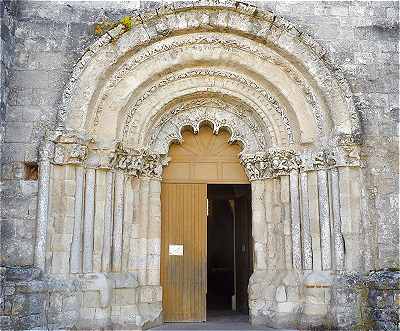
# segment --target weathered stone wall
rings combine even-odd
[[[73,67],[85,50],[95,39],[94,23],[105,20],[116,21],[138,9],[139,3],[123,3],[127,8],[118,3],[96,2],[90,3],[6,2],[4,8],[5,26],[3,35],[7,45],[4,57],[8,75],[4,96],[6,107],[6,126],[2,158],[3,197],[3,262],[9,264],[28,265],[32,263],[32,245],[35,221],[36,183],[25,179],[24,162],[35,162],[37,158],[37,147],[46,129],[55,124],[58,99]],[[255,4],[264,9],[269,9],[295,23],[306,32],[311,34],[327,49],[332,61],[343,69],[354,93],[361,118],[364,132],[364,157],[367,165],[364,172],[366,187],[364,194],[368,197],[368,204],[364,209],[367,232],[364,236],[373,242],[378,249],[369,262],[371,269],[392,266],[399,263],[398,248],[398,156],[397,150],[398,140],[398,2],[303,2],[264,2]],[[153,2],[141,2],[140,7],[158,6]],[[16,23],[15,32],[15,49],[12,35],[14,19]],[[15,52],[15,63],[10,69],[12,56]]]
[[[2,40],[8,45],[2,52],[2,92],[1,119],[5,116],[5,132],[2,147],[1,261],[1,265],[28,266],[33,264],[36,219],[37,181],[27,175],[26,164],[37,162],[38,146],[47,128],[54,128],[58,106],[58,102],[73,66],[95,39],[94,23],[107,20],[116,21],[126,15],[130,15],[139,8],[158,7],[158,2],[112,2],[11,2],[2,5]],[[362,255],[369,270],[387,267],[399,267],[398,194],[398,88],[398,35],[399,31],[398,2],[278,2],[253,3],[263,9],[268,9],[296,24],[299,28],[315,37],[327,50],[330,60],[342,69],[351,86],[363,126],[363,159],[365,163],[362,192],[367,202],[363,209],[363,241],[373,244],[372,256]],[[73,299],[73,288],[66,284],[61,284],[57,293],[48,297],[37,297],[40,301],[39,308],[45,300],[54,311],[49,313],[53,320],[45,322],[54,327],[75,327],[76,311],[100,322],[109,306],[99,302],[100,293],[92,293]],[[10,282],[31,280],[10,278],[8,288],[16,288],[1,295],[9,297],[1,304],[7,325],[28,328],[40,324],[45,310],[37,311],[29,304],[36,296],[25,292]],[[328,309],[330,291],[309,284],[304,293],[310,312],[316,304]],[[337,321],[337,325],[345,328],[356,323],[352,318],[352,294],[344,291],[341,295],[332,296],[338,300],[331,305],[335,307],[344,306],[343,321]],[[296,287],[282,281],[274,299],[282,306],[290,304],[290,290]],[[367,286],[383,291],[378,281]],[[112,316],[124,315],[127,311],[115,309]],[[128,297],[120,306],[134,306]],[[371,293],[370,305],[380,305]],[[374,313],[374,320],[378,321],[386,314]],[[116,288],[118,293],[134,291],[134,284],[127,291]],[[399,299],[397,292],[393,296],[396,303]],[[125,300],[123,294],[114,300]],[[53,288],[47,283],[43,283],[46,289]],[[345,281],[339,281],[339,285],[347,286]],[[19,300],[25,304],[20,310]],[[37,278],[32,283],[45,281]],[[13,309],[14,301],[17,308]]]

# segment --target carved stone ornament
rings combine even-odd
[[[56,164],[82,164],[87,157],[88,151],[88,147],[80,144],[73,143],[71,144],[56,144],[55,147],[53,162]]]
[[[265,131],[257,119],[249,112],[218,100],[213,100],[200,98],[181,104],[162,116],[155,126],[151,131],[149,145],[154,152],[167,155],[171,142],[182,142],[181,130],[186,127],[191,127],[196,134],[199,131],[201,124],[205,122],[211,124],[213,128],[214,134],[218,134],[219,130],[223,128],[227,129],[231,135],[229,143],[239,142],[243,148],[242,153],[254,153],[258,150],[265,150],[268,138],[260,132]]]
[[[39,151],[39,161],[48,161],[53,157],[54,153],[54,144],[53,142],[46,139],[40,144]]]
[[[258,153],[251,155],[241,155],[241,162],[244,167],[249,180],[257,180],[280,176],[283,175],[288,175],[290,171],[300,169],[302,164],[302,160],[296,152],[289,150],[275,150],[263,153]]]
[[[147,149],[133,150],[128,150],[124,149],[120,143],[118,143],[115,150],[111,155],[110,160],[110,166],[115,169],[123,171],[130,175],[138,177],[150,177],[161,178],[162,174],[162,168],[168,164],[169,158],[165,155],[163,155],[152,153]]]
[[[314,159],[313,165],[316,169],[320,169],[334,166],[335,165],[336,165],[335,153],[331,151],[322,151],[318,153],[317,154]]]
[[[277,177],[284,175],[289,175],[291,171],[296,170],[301,172],[332,168],[333,167],[362,167],[362,162],[359,151],[360,147],[356,145],[337,146],[329,150],[316,151],[310,150],[305,151],[300,154],[291,150],[273,150],[266,152],[258,152],[254,154],[243,154],[241,157],[241,163],[244,167],[249,180],[257,180]]]

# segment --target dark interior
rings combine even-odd
[[[213,184],[208,186],[207,192],[208,202],[207,245],[207,311],[230,310],[248,314],[248,298],[247,291],[248,281],[252,271],[251,219],[251,196],[250,185],[244,184],[227,185],[223,184]]]

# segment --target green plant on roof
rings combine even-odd
[[[124,26],[125,31],[128,31],[132,29],[133,25],[132,17],[128,16],[125,16],[117,22],[109,21],[105,21],[98,23],[95,25],[95,29],[94,31],[95,35],[99,36],[103,35],[103,34],[121,24]]]
[[[125,16],[118,22],[123,25],[124,25],[125,29],[126,31],[127,29],[127,31],[131,29],[133,25],[132,18],[129,16]]]

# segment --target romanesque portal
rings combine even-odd
[[[239,3],[228,5],[211,4],[195,6],[176,3],[174,10],[167,6],[141,16],[130,28],[121,24],[106,33],[89,48],[75,67],[64,94],[57,127],[43,142],[40,153],[39,203],[35,264],[53,278],[80,285],[76,295],[80,298],[78,326],[151,326],[162,322],[162,290],[160,283],[161,217],[160,190],[171,144],[180,143],[184,129],[189,128],[196,133],[205,123],[218,135],[221,129],[230,133],[230,142],[240,146],[239,159],[251,183],[254,268],[248,290],[251,323],[273,326],[321,325],[332,323],[330,297],[332,280],[338,272],[369,270],[374,247],[362,234],[361,207],[363,200],[359,150],[360,127],[349,86],[340,71],[332,69],[330,63],[324,59],[324,50],[310,37],[282,18]],[[97,294],[100,301],[91,300]]]

